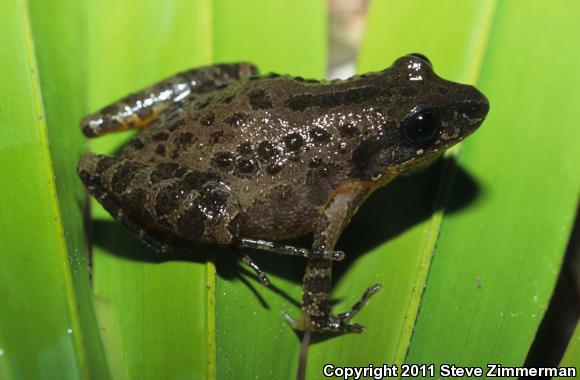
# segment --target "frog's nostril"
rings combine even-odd
[[[474,120],[483,120],[487,114],[489,109],[489,105],[487,101],[473,101],[469,100],[471,101],[466,101],[461,104],[458,108],[458,112],[468,118]]]
[[[460,104],[458,108],[459,112],[463,114],[470,119],[475,120],[483,120],[486,116],[489,110],[489,102],[485,95],[473,86],[466,86],[464,95],[463,94],[464,101]]]

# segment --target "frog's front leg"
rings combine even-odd
[[[183,105],[191,102],[196,99],[198,95],[204,94],[244,77],[257,74],[257,69],[254,65],[247,63],[237,63],[233,64],[221,64],[197,68],[177,74],[103,108],[98,112],[84,118],[81,122],[82,132],[89,137],[95,137],[111,132],[137,128],[144,128],[161,115],[171,116],[174,112],[178,112]]]
[[[358,324],[352,324],[347,323],[366,303],[371,296],[381,287],[377,284],[368,288],[361,299],[347,312],[340,314],[330,314],[330,297],[332,277],[332,261],[320,258],[315,258],[308,261],[303,281],[302,317],[296,321],[286,315],[286,318],[295,329],[302,330],[332,332],[342,333],[349,332],[362,332],[365,328]],[[364,183],[355,183],[337,191],[324,210],[322,214],[314,234],[313,251],[326,252],[333,250],[335,245],[343,230],[359,207],[372,191],[371,187]]]
[[[293,246],[281,244],[276,242],[258,239],[242,238],[239,241],[238,246],[242,248],[249,248],[283,255],[307,258],[321,258],[336,261],[340,261],[344,259],[344,252],[340,251],[312,251],[308,249],[295,247]]]

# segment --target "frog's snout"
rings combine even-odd
[[[468,115],[474,119],[480,119],[481,122],[487,115],[489,111],[489,102],[486,96],[474,86],[470,86],[472,94],[470,98],[474,105],[472,112]]]
[[[490,105],[487,97],[476,88],[474,86],[466,85],[463,89],[464,93],[462,97],[464,100],[459,104],[458,109],[460,115],[467,120],[468,124],[471,129],[476,129],[481,124],[488,114]]]

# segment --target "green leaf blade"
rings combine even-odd
[[[336,265],[339,272],[334,295],[340,302],[334,307],[338,312],[348,309],[365,288],[374,283],[382,283],[383,287],[356,318],[356,322],[362,323],[367,329],[363,334],[342,336],[314,345],[310,350],[309,376],[318,377],[325,362],[337,365],[402,364],[406,354],[443,215],[440,211],[432,211],[440,202],[446,188],[445,184],[453,169],[453,163],[438,164],[419,175],[400,179],[373,195],[354,218],[341,240],[348,255],[358,255],[352,262]],[[479,2],[441,1],[423,2],[419,9],[415,3],[391,1],[375,1],[369,10],[366,35],[359,58],[359,72],[384,69],[398,57],[414,52],[425,54],[433,62],[436,72],[444,78],[460,82],[473,81],[479,58],[487,40],[490,20],[494,10],[494,2]]]
[[[86,112],[86,103],[83,95],[86,86],[84,60],[82,48],[85,35],[83,31],[85,8],[84,3],[72,0],[57,1],[30,2],[30,17],[36,55],[38,59],[39,75],[47,126],[48,136],[52,162],[54,168],[59,208],[65,237],[74,286],[78,317],[80,322],[75,335],[78,350],[84,354],[80,359],[83,364],[82,377],[105,379],[109,377],[92,302],[92,293],[89,282],[89,258],[85,236],[83,206],[85,199],[85,189],[77,177],[75,167],[84,149],[84,139],[78,127],[78,122]],[[55,17],[69,22],[55,24]]]
[[[154,253],[122,227],[116,224],[104,210],[95,204],[93,279],[96,309],[106,354],[114,378],[212,378],[215,371],[215,333],[211,327],[214,311],[211,302],[213,265],[205,260],[203,253],[184,261]],[[152,1],[107,1],[88,1],[87,51],[88,99],[90,111],[94,111],[126,95],[183,70],[208,64],[211,56],[211,24],[209,0],[174,0],[161,3]],[[91,150],[111,154],[127,141],[127,134],[116,134],[91,141]]]
[[[580,186],[580,159],[577,154],[580,148],[580,139],[573,121],[579,117],[575,102],[580,94],[575,86],[566,85],[578,81],[578,74],[567,69],[580,61],[580,55],[567,50],[566,36],[580,33],[574,15],[580,9],[555,6],[545,0],[525,3],[500,2],[479,81],[481,89],[490,99],[491,111],[482,129],[464,143],[459,162],[477,181],[482,190],[482,196],[467,212],[452,214],[445,217],[407,361],[411,362],[460,363],[464,365],[482,365],[493,362],[509,365],[522,365],[552,293],[573,222]],[[565,57],[552,53],[564,49],[569,52]],[[559,28],[538,28],[538,25],[557,25]],[[556,98],[546,94],[562,94]]]
[[[73,281],[69,260],[74,257],[74,249],[82,250],[82,240],[71,236],[83,230],[70,225],[82,220],[75,205],[68,216],[57,194],[74,196],[62,186],[68,177],[54,171],[58,168],[63,168],[74,149],[63,149],[62,155],[51,157],[49,145],[54,142],[49,130],[54,122],[52,110],[55,99],[44,88],[38,72],[49,75],[56,72],[41,60],[37,62],[36,55],[46,46],[42,40],[36,50],[31,20],[34,24],[36,13],[23,1],[9,1],[3,9],[0,25],[0,45],[5,53],[0,60],[0,81],[3,85],[0,94],[0,135],[0,174],[5,184],[0,212],[0,250],[0,296],[2,300],[0,308],[0,372],[8,378],[51,378],[74,379],[96,373],[107,375],[102,361],[91,362],[88,352],[99,353],[98,341],[93,352],[83,345],[82,334],[91,329],[89,318],[76,312],[84,302],[77,303],[81,286]]]
[[[306,261],[286,258],[263,252],[258,253],[248,252],[269,276],[275,288],[267,288],[256,281],[253,272],[238,268],[235,255],[229,252],[222,252],[217,255],[217,266],[221,273],[217,279],[216,306],[217,350],[217,378],[294,378],[298,362],[299,339],[282,317],[284,310],[297,318],[300,312],[297,304],[291,301],[301,302],[301,281]],[[263,0],[241,2],[234,0],[214,2],[214,19],[215,25],[214,56],[215,62],[248,61],[257,64],[263,74],[272,71],[279,73],[319,78],[324,78],[326,63],[326,2],[321,0],[303,0],[288,2],[274,2]]]
[[[320,0],[310,1],[305,0],[274,2],[262,0],[255,0],[244,2],[228,0],[214,2],[213,20],[215,29],[214,42],[214,62],[250,61],[258,65],[263,74],[272,71],[288,74],[319,78],[323,77],[326,69],[327,39],[326,3]]]

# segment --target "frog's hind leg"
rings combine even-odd
[[[150,243],[162,252],[171,251],[175,248],[190,250],[197,243],[213,243],[219,245],[232,245],[236,224],[234,220],[239,210],[237,202],[230,194],[218,175],[184,168],[174,164],[161,163],[156,165],[143,164],[126,158],[101,155],[89,153],[81,159],[77,168],[77,172],[89,191],[117,221],[138,235],[140,239]]]
[[[144,205],[147,201],[144,193],[138,189],[128,189],[130,179],[137,174],[142,175],[143,168],[132,164],[127,160],[110,156],[103,156],[90,153],[81,158],[77,168],[77,172],[91,195],[105,208],[117,222],[129,230],[148,246],[162,253],[168,253],[173,251],[170,235],[146,226],[142,221],[153,218],[148,215]],[[127,180],[125,183],[119,182],[119,178],[112,183],[112,176],[108,176],[106,172],[118,167]]]
[[[197,68],[177,74],[103,108],[98,112],[84,118],[81,122],[82,132],[89,137],[95,137],[111,132],[130,129],[145,128],[161,115],[170,115],[179,111],[183,105],[194,101],[199,95],[207,93],[241,78],[257,74],[257,70],[254,65],[247,63],[236,63],[232,64],[221,64]]]

